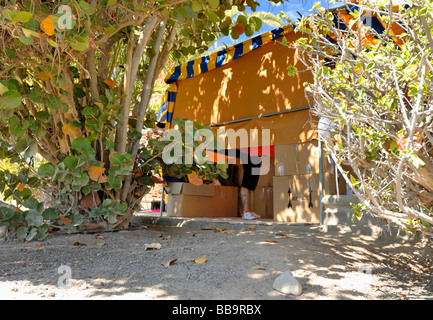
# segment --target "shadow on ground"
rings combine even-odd
[[[275,300],[298,299],[433,299],[433,289],[431,266],[432,249],[430,241],[383,235],[379,237],[355,233],[349,229],[324,232],[317,226],[289,226],[253,224],[254,228],[244,223],[215,226],[215,221],[204,221],[202,227],[148,225],[139,230],[88,234],[58,235],[41,242],[24,243],[12,240],[0,243],[0,298],[5,299],[163,299],[194,299],[205,300],[220,299]],[[272,284],[276,277],[288,269],[303,284],[302,296],[285,295],[273,289]],[[71,272],[71,288],[62,288],[66,274],[58,270],[61,265]],[[161,243],[161,250],[145,250],[150,243]],[[197,264],[192,260],[206,256],[207,262]],[[172,265],[164,266],[162,262],[177,259]],[[201,229],[207,224],[208,230]]]

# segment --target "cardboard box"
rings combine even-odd
[[[302,174],[318,174],[320,171],[320,165],[319,160],[320,151],[317,140],[314,141],[298,144],[279,145],[275,146],[275,169],[274,167],[275,176],[280,176]],[[323,173],[335,173],[335,167],[331,158],[327,156],[323,156]]]
[[[291,175],[278,177],[274,177],[273,182],[273,196],[274,220],[280,222],[301,222],[320,223],[320,201],[319,174],[307,174],[305,175]],[[336,176],[330,172],[323,175],[323,196],[337,194]],[[344,179],[338,177],[338,184],[339,194],[346,194],[346,185]]]
[[[253,207],[254,211],[258,214],[263,218],[273,218],[273,188],[269,186],[257,186],[256,190],[254,192],[254,198]]]
[[[188,183],[177,182],[168,184],[166,188],[168,194],[167,209],[167,216],[188,217],[237,217],[238,199],[238,187],[210,185],[212,184],[198,186]]]
[[[263,162],[261,167],[260,176],[258,182],[257,187],[262,186],[268,187],[272,187],[273,182],[273,178],[275,175],[275,160],[274,156],[269,156],[271,157],[263,157]]]

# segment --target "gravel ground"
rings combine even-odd
[[[319,227],[307,226],[278,230],[278,226],[270,227],[235,223],[231,229],[214,228],[211,220],[207,229],[156,225],[137,225],[137,230],[51,236],[42,242],[25,243],[15,240],[0,241],[0,299],[116,299],[239,300],[308,300],[321,299],[344,300],[359,299],[378,300],[401,299],[433,299],[432,246],[428,239],[410,239],[403,237],[375,237],[344,231],[323,232]],[[272,285],[276,277],[288,269],[302,283],[303,293],[299,296],[285,295],[273,289]],[[204,257],[205,262],[198,263],[192,260]],[[70,284],[65,280],[69,274],[71,279]],[[154,250],[148,247],[154,243]]]

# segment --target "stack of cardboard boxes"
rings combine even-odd
[[[167,208],[167,216],[186,217],[237,217],[238,187],[225,186],[221,186],[210,184],[205,184],[197,186],[190,183],[179,182],[169,183],[166,189],[168,195]]]
[[[269,164],[261,167],[262,173],[259,178],[256,189],[251,195],[253,200],[252,205],[255,212],[265,218],[280,222],[297,222],[320,223],[320,152],[317,140],[301,144],[275,145],[275,154],[264,162]],[[240,197],[240,186],[242,181],[243,171],[242,165],[237,165],[236,172],[233,177],[233,186],[225,186],[207,185],[197,186],[187,183],[170,183],[167,189],[168,193],[167,212],[169,216],[198,217],[238,217],[242,215],[243,209]],[[322,195],[346,194],[346,185],[343,179],[336,176],[335,166],[328,156],[323,156],[323,178]]]
[[[273,178],[273,217],[275,221],[284,222],[303,222],[320,223],[320,151],[317,140],[300,144],[281,145],[275,146],[275,175]],[[330,158],[323,156],[323,196],[340,193],[345,195],[346,189],[345,184],[343,179],[336,177],[334,165]]]

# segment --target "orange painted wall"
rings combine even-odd
[[[287,67],[292,64],[300,70],[305,70],[305,66],[297,60],[295,50],[287,47],[277,41],[273,41],[239,58],[206,73],[183,80],[177,82],[178,88],[174,113],[174,117],[188,118],[206,125],[260,115],[307,106],[308,102],[304,95],[303,82],[312,80],[311,73],[302,71],[293,77],[287,76]],[[303,142],[316,138],[316,134],[309,124],[310,119],[309,110],[252,120],[225,126],[224,128],[243,128],[247,129],[256,128],[267,128],[271,130],[272,144],[285,144]],[[285,36],[289,43],[303,35],[292,32]]]

